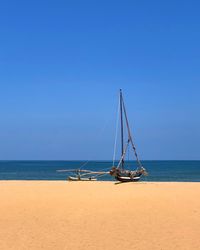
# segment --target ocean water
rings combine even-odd
[[[62,169],[75,169],[79,168],[92,170],[97,171],[108,171],[112,165],[112,161],[91,161],[87,163],[83,161],[0,161],[0,180],[66,180],[69,173],[63,172],[57,172],[57,170]],[[143,181],[157,181],[162,182],[166,181],[187,182],[200,182],[200,161],[142,161],[144,167],[148,170],[149,174],[148,176],[141,179]],[[99,178],[99,180],[106,181],[114,180],[110,175],[106,175]],[[127,168],[132,169],[136,166],[136,162],[128,162],[126,166]]]

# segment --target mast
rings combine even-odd
[[[120,109],[121,125],[121,158],[122,156],[123,157],[124,151],[124,141],[123,126],[123,102],[122,91],[120,88]],[[122,158],[121,167],[123,170],[124,168],[124,159]]]

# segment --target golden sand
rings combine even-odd
[[[142,182],[134,183],[128,183],[116,185],[112,182],[75,182],[53,181],[0,181],[0,250],[7,250],[11,249],[18,250],[37,250],[44,249],[61,250],[65,249],[70,250],[88,250],[92,249],[97,250],[121,250],[126,249],[143,250],[172,249],[183,250],[195,250],[200,249],[200,183],[146,183]]]

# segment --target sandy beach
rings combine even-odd
[[[200,183],[150,183],[144,182],[120,184],[116,185],[112,182],[78,182],[78,183],[63,181],[0,181],[0,249],[3,250],[13,249],[18,250],[47,249],[88,250],[93,249],[97,250],[138,249],[138,250],[149,249],[155,250],[172,249],[200,249]]]

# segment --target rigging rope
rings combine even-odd
[[[119,97],[118,106],[117,115],[116,124],[115,139],[114,145],[113,160],[113,167],[115,163],[116,152],[117,140],[118,129],[119,125],[119,119],[120,105],[120,95]]]
[[[89,160],[86,161],[86,162],[81,165],[79,169],[80,169],[88,164]]]

